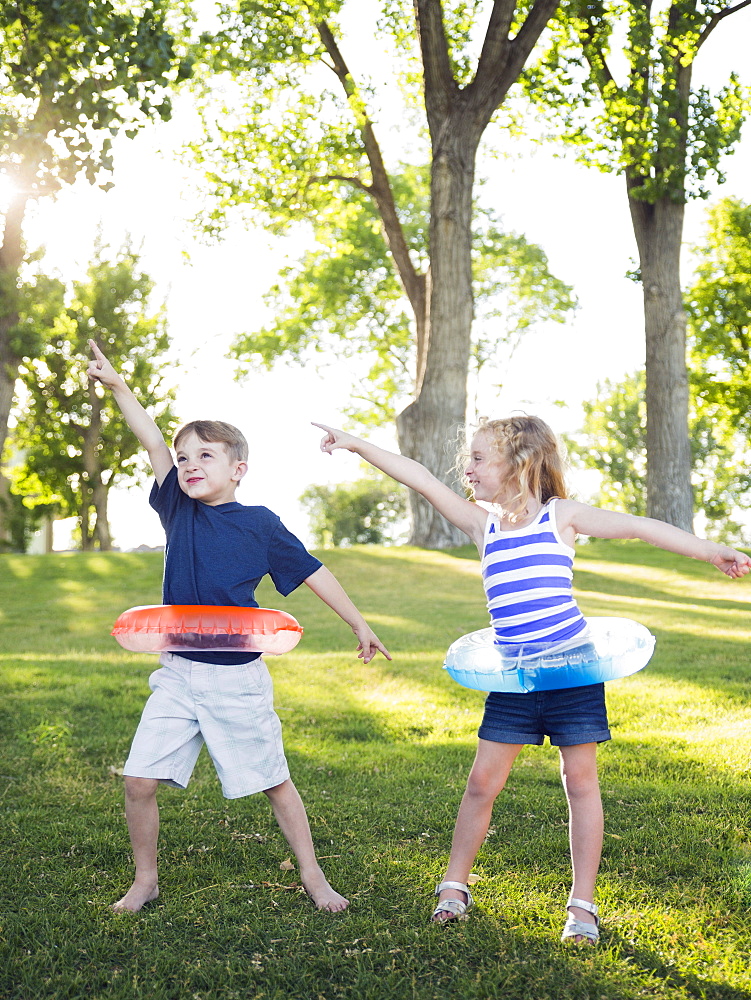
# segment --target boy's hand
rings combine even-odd
[[[320,423],[312,422],[312,425],[320,428],[326,432],[324,437],[321,442],[320,448],[325,453],[331,454],[335,449],[345,449],[353,452],[357,450],[356,446],[360,439],[341,430],[336,429]]]
[[[98,381],[107,388],[112,389],[125,384],[121,376],[116,372],[114,368],[93,340],[88,341],[91,350],[95,358],[88,363],[87,375],[92,379]]]
[[[744,553],[725,546],[720,546],[717,554],[711,559],[711,563],[717,567],[720,571],[732,578],[738,578],[742,577],[751,571],[751,558]]]
[[[369,663],[379,650],[384,655],[387,660],[393,659],[386,648],[372,631],[368,625],[358,627],[353,627],[353,631],[359,640],[358,651],[358,658],[363,659],[364,663]]]

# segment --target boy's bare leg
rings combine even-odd
[[[157,872],[157,846],[159,830],[159,817],[156,795],[159,782],[153,779],[125,777],[125,805],[126,817],[135,863],[135,878],[130,890],[111,908],[116,912],[137,912],[147,903],[157,898],[159,894]]]
[[[301,879],[304,888],[317,907],[332,912],[344,911],[350,902],[331,887],[319,865],[315,853],[306,812],[298,792],[291,780],[288,779],[282,783],[265,791],[280,827],[298,861]]]

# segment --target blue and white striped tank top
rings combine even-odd
[[[482,574],[491,620],[498,641],[505,644],[531,642],[557,642],[567,640],[585,629],[586,622],[573,597],[572,590],[574,550],[560,539],[555,520],[555,499],[543,506],[534,522],[518,530],[501,530],[497,514],[490,513],[486,524],[482,563]]]

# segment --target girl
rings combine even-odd
[[[320,447],[326,453],[345,448],[422,495],[435,509],[466,534],[478,547],[492,624],[499,642],[563,641],[585,630],[587,625],[572,596],[572,567],[576,534],[608,538],[636,538],[676,553],[710,562],[732,579],[748,574],[751,562],[747,555],[650,518],[602,510],[567,498],[564,460],[555,435],[543,420],[526,415],[496,420],[482,420],[472,440],[464,477],[476,500],[492,505],[491,511],[459,496],[417,462],[325,425],[315,424],[326,432]],[[593,944],[599,939],[598,910],[592,901],[603,841],[603,816],[596,762],[596,745],[610,738],[602,683],[575,688],[520,694],[491,692],[487,697],[476,756],[457,817],[448,867],[435,892],[439,899],[431,918],[435,923],[456,920],[473,905],[466,879],[486,835],[495,798],[503,788],[514,761],[525,744],[542,745],[545,735],[560,750],[562,783],[567,797],[573,879],[562,940]]]

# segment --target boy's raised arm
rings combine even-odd
[[[114,368],[93,340],[89,340],[89,345],[94,355],[88,366],[87,373],[90,378],[98,382],[111,391],[129,426],[149,455],[149,459],[156,481],[160,486],[174,464],[172,455],[159,428],[134,395],[122,377]]]

